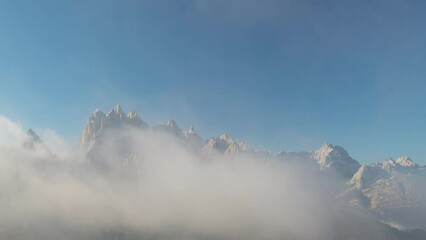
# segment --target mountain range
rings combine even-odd
[[[296,169],[301,178],[312,179],[304,176],[317,176],[329,187],[324,189],[334,205],[343,210],[335,224],[340,229],[346,229],[342,233],[343,238],[339,237],[340,230],[336,231],[337,236],[333,239],[363,239],[367,238],[376,239],[374,234],[389,236],[382,239],[424,239],[426,235],[426,189],[424,185],[426,178],[426,166],[417,164],[409,157],[404,156],[393,159],[389,158],[376,163],[362,164],[354,159],[350,155],[343,147],[327,143],[316,150],[295,152],[287,151],[273,152],[256,150],[250,147],[244,142],[238,141],[226,134],[204,140],[198,134],[194,127],[184,130],[173,119],[164,124],[149,126],[138,113],[131,111],[126,114],[119,105],[117,105],[105,114],[97,108],[88,119],[83,129],[80,143],[82,152],[85,156],[87,163],[103,172],[109,173],[113,172],[131,178],[141,175],[139,164],[140,159],[146,157],[143,149],[135,139],[140,135],[148,135],[148,141],[156,141],[160,143],[160,151],[169,151],[167,142],[171,139],[179,144],[180,148],[191,153],[206,162],[217,161],[243,161],[247,159],[259,159],[267,164],[284,163]],[[53,155],[34,131],[30,128],[27,133],[29,137],[23,146],[28,149],[42,149],[43,154]],[[351,225],[354,221],[358,224],[355,228],[370,229],[365,232],[353,231]],[[353,237],[346,237],[350,231]]]
[[[343,147],[330,144],[325,144],[315,151],[295,152],[289,152],[283,151],[276,153],[265,151],[257,151],[251,148],[245,142],[240,142],[225,134],[212,138],[203,141],[193,126],[184,131],[179,127],[175,120],[171,120],[164,124],[151,127],[135,112],[124,113],[121,107],[117,105],[106,114],[97,109],[89,118],[83,130],[81,138],[81,145],[90,160],[97,161],[102,155],[102,146],[105,138],[115,138],[125,144],[126,139],[119,133],[123,129],[136,128],[148,131],[159,131],[172,135],[189,146],[203,157],[210,160],[224,156],[232,159],[240,155],[253,155],[260,156],[269,161],[294,161],[309,168],[313,168],[323,175],[332,179],[338,190],[335,194],[336,201],[350,208],[356,209],[380,221],[401,229],[426,229],[426,202],[424,198],[426,192],[423,183],[426,178],[426,167],[416,164],[410,157],[400,157],[396,159],[386,159],[381,162],[369,164],[360,164],[357,160],[353,159]],[[126,145],[121,143],[119,151],[123,162],[132,159],[133,150]]]

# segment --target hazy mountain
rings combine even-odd
[[[266,162],[272,162],[276,161],[291,164],[309,175],[320,174],[330,186],[326,193],[336,195],[336,201],[342,203],[350,209],[357,209],[358,213],[375,220],[378,227],[384,231],[395,233],[397,230],[390,228],[386,230],[378,222],[383,222],[402,229],[426,228],[425,191],[422,182],[425,178],[425,168],[415,163],[408,157],[400,157],[395,160],[389,159],[377,163],[361,165],[357,160],[353,159],[343,147],[330,144],[325,144],[316,150],[301,152],[290,152],[282,151],[276,154],[268,151],[256,151],[249,148],[244,142],[240,142],[225,134],[203,141],[192,125],[187,131],[181,129],[175,120],[149,128],[137,112],[130,112],[126,115],[118,104],[106,114],[97,109],[89,118],[82,132],[81,143],[83,149],[90,160],[98,165],[110,168],[126,168],[131,169],[136,163],[137,155],[143,156],[140,150],[131,144],[133,135],[128,132],[139,130],[138,134],[160,133],[172,136],[189,150],[199,154],[205,159],[214,159],[222,156],[236,158],[242,154],[262,159]],[[399,238],[394,235],[395,239],[419,239],[410,234],[400,233],[403,238]],[[114,159],[114,163],[109,162],[105,159]],[[117,154],[113,157],[109,156],[112,152]],[[359,233],[358,237],[363,236],[369,236]]]
[[[93,148],[97,141],[102,138],[103,134],[112,130],[118,129],[120,131],[126,127],[134,127],[142,129],[146,129],[148,126],[141,118],[138,113],[131,111],[126,116],[122,109],[120,105],[117,105],[106,114],[104,114],[101,110],[97,109],[95,111],[89,118],[83,129],[81,139],[81,143],[82,147],[85,151],[89,151]]]
[[[228,135],[224,134],[216,138],[213,138],[209,139],[202,149],[202,153],[206,156],[215,158],[215,156],[220,155],[233,156],[241,153],[248,150],[248,149],[247,145],[243,142],[238,142]]]
[[[338,195],[338,198],[343,199],[349,205],[358,207],[363,211],[373,216],[379,220],[387,223],[402,229],[426,228],[426,188],[423,184],[426,179],[425,167],[414,163],[409,157],[400,157],[395,161],[392,159],[385,159],[384,161],[367,165],[362,165],[347,184],[347,189]]]
[[[0,207],[0,239],[7,239],[171,239],[221,239],[225,240],[240,239],[254,240],[261,239],[317,239],[321,240],[374,239],[426,239],[426,210],[425,167],[418,164],[408,157],[389,159],[376,163],[360,165],[343,147],[327,143],[315,150],[295,152],[283,151],[276,153],[266,150],[258,151],[248,147],[246,143],[225,134],[205,140],[199,136],[194,127],[183,128],[174,120],[151,127],[134,111],[126,112],[118,105],[105,114],[98,109],[90,116],[82,131],[81,148],[73,148],[66,154],[54,155],[57,150],[51,136],[45,142],[31,129],[26,133],[18,127],[17,133],[23,144],[12,147],[0,146],[0,193],[2,203]]]
[[[25,142],[24,143],[24,147],[27,148],[32,149],[36,146],[34,145],[41,145],[42,143],[42,142],[39,136],[30,128],[27,132],[27,138]]]

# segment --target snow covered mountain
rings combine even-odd
[[[339,146],[335,146],[331,144],[324,144],[321,148],[314,152],[314,157],[317,161],[322,171],[330,172],[334,174],[338,174],[345,178],[349,178],[358,170],[360,166],[359,162],[351,158],[347,152],[344,148]]]
[[[414,163],[409,157],[401,157],[396,160],[390,159],[386,159],[381,162],[367,165],[362,165],[359,169],[347,183],[347,188],[338,195],[338,198],[344,201],[348,206],[355,207],[375,217],[381,221],[403,229],[426,228],[426,189],[423,184],[426,179],[426,174],[425,167]]]
[[[426,188],[421,184],[426,178],[426,167],[418,165],[408,157],[400,157],[395,160],[391,159],[386,159],[381,162],[361,165],[357,160],[353,159],[343,147],[330,144],[325,144],[315,151],[293,152],[283,151],[275,154],[267,151],[256,151],[248,147],[246,143],[240,142],[225,134],[203,141],[192,125],[188,130],[183,130],[173,119],[164,124],[151,127],[142,119],[138,113],[131,111],[126,115],[118,104],[106,114],[98,109],[90,116],[83,130],[81,138],[81,145],[89,159],[99,165],[107,165],[111,167],[123,166],[130,167],[138,163],[134,163],[135,146],[130,145],[131,139],[127,133],[136,129],[142,134],[157,132],[168,134],[179,140],[182,144],[206,159],[214,159],[221,156],[229,158],[237,158],[241,155],[262,157],[266,161],[283,161],[297,163],[309,174],[317,171],[330,180],[330,184],[336,183],[337,191],[330,193],[336,195],[337,200],[350,208],[354,208],[381,221],[402,228],[421,228],[426,229]],[[118,153],[114,158],[122,160],[114,163],[105,163],[106,159],[110,159],[111,152]],[[38,138],[34,136],[34,142]]]

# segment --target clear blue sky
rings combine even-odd
[[[26,127],[54,129],[67,138],[77,141],[87,117],[98,107],[106,111],[119,102],[125,110],[137,110],[150,125],[164,122],[173,117],[185,128],[193,124],[204,138],[227,133],[259,149],[268,148],[275,150],[300,150],[318,148],[324,141],[344,146],[354,158],[363,162],[378,161],[388,156],[408,155],[418,162],[426,164],[426,13],[426,2],[413,0],[354,1],[344,0],[327,1],[307,0],[143,0],[136,1],[112,0],[35,1],[2,0],[0,6],[0,114],[20,122]]]

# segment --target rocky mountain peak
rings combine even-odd
[[[29,141],[36,142],[41,142],[41,139],[30,127],[27,132],[27,136],[29,137]]]
[[[148,127],[148,124],[142,120],[142,119],[138,113],[134,111],[129,111],[127,115],[127,121],[130,125],[142,128],[144,129]]]
[[[100,115],[98,114],[103,114],[104,115],[102,111],[98,108],[97,107],[92,115],[95,116]]]
[[[193,126],[189,126],[191,127],[186,131],[184,133],[185,137],[189,138],[194,136],[198,136],[199,137],[198,133],[197,132]]]
[[[239,153],[244,151],[248,148],[246,144],[244,143],[240,143],[238,142],[228,135],[224,134],[223,134],[216,138],[211,138],[204,147],[202,151],[203,154],[207,156],[216,156],[222,154],[224,154],[228,156],[232,156]]]
[[[143,129],[149,127],[142,119],[139,114],[134,111],[131,111],[126,115],[119,104],[118,104],[113,108],[105,115],[100,109],[96,109],[94,113],[90,116],[84,127],[82,134],[81,140],[81,144],[86,151],[91,148],[96,140],[105,130],[112,129],[119,129],[126,126],[138,127]]]
[[[137,112],[133,111],[129,111],[127,117],[129,120],[136,119],[141,119],[141,118]]]
[[[395,160],[395,163],[399,165],[399,166],[406,167],[414,167],[418,165],[414,163],[410,157],[402,156],[404,157],[400,157]]]
[[[167,122],[166,126],[172,128],[178,128],[178,126],[175,120],[176,119],[171,119]]]
[[[167,123],[164,124],[164,123],[155,127],[154,128],[154,129],[167,132],[172,134],[180,138],[183,138],[185,134],[184,133],[182,129],[180,128],[174,119],[170,119]]]
[[[189,130],[185,132],[189,135],[198,135],[194,127],[192,126],[190,126]]]
[[[114,121],[123,121],[121,120],[127,119],[127,117],[124,113],[120,105],[118,103],[116,106],[107,113],[106,118],[111,120]]]
[[[353,176],[349,182],[347,183],[351,186],[355,186],[359,190],[370,187],[373,184],[380,179],[384,179],[390,176],[386,171],[379,167],[375,166],[369,166],[365,164],[363,164]]]
[[[200,147],[202,143],[203,140],[202,139],[198,134],[193,126],[191,126],[188,130],[184,132],[184,135],[189,142],[197,147]]]
[[[233,139],[233,138],[226,134],[223,134],[219,136],[219,139],[229,144],[232,144],[237,142]]]
[[[338,174],[344,178],[348,178],[352,177],[355,172],[360,168],[359,162],[350,157],[346,150],[342,147],[331,144],[326,143],[319,149],[313,152],[313,158],[317,161],[320,166],[320,170],[327,172],[333,172],[333,174]]]
[[[314,152],[314,155],[321,167],[326,167],[336,161],[343,162],[347,161],[348,162],[352,162],[353,159],[352,159],[344,148],[339,146],[335,146],[331,144],[326,143],[320,148]]]
[[[23,144],[23,146],[27,149],[33,149],[37,146],[41,145],[42,143],[42,141],[40,137],[30,128],[27,132],[27,137]]]

